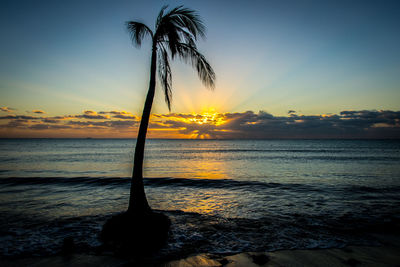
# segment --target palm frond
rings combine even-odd
[[[196,11],[186,8],[182,6],[177,7],[172,9],[165,15],[165,18],[169,18],[175,26],[187,29],[189,33],[193,35],[194,39],[197,39],[198,36],[205,37],[206,28],[200,17]]]
[[[171,52],[173,58],[176,52],[175,42],[178,42],[192,44],[197,40],[198,36],[205,37],[205,27],[202,21],[195,11],[185,8],[181,6],[171,9],[169,12],[165,13],[166,6],[164,6],[159,15],[156,22],[156,32],[155,34],[157,42],[168,42],[169,49]]]
[[[191,63],[196,70],[198,74],[200,79],[204,85],[212,89],[215,87],[216,76],[214,71],[203,55],[197,50],[196,46],[184,43],[177,43],[176,45],[177,53],[181,59],[187,63]]]
[[[149,27],[142,23],[134,21],[127,21],[126,24],[127,29],[129,32],[133,43],[138,47],[140,47],[143,39],[148,35],[152,37],[153,37],[153,33],[150,29]]]
[[[183,40],[183,36],[180,32],[180,31],[172,22],[169,18],[163,17],[160,22],[155,34],[155,38],[158,43],[164,43],[169,46],[169,49],[173,58],[174,54],[175,56],[176,50],[175,44],[176,42],[180,42]]]
[[[172,77],[171,70],[169,62],[169,57],[167,51],[164,47],[160,47],[159,54],[159,63],[158,61],[159,67],[159,74],[161,82],[162,87],[164,92],[166,102],[169,110],[171,111],[172,93]]]
[[[164,16],[164,12],[168,7],[168,5],[164,5],[161,9],[158,16],[157,17],[156,24],[156,28],[158,28]]]

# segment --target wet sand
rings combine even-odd
[[[323,267],[336,266],[400,266],[400,235],[379,234],[373,236],[383,245],[379,246],[350,246],[343,248],[313,249],[297,250],[283,250],[271,252],[265,252],[241,253],[229,256],[219,256],[208,254],[198,255],[175,261],[169,262],[164,266],[173,267],[206,266],[242,266],[246,267],[259,266],[319,266]]]
[[[191,257],[181,260],[169,262],[164,266],[173,267],[206,266],[244,266],[248,267],[265,266],[351,266],[399,266],[400,262],[400,247],[379,247],[357,246],[350,246],[343,249],[324,249],[302,250],[285,250],[272,252],[258,253],[242,253],[231,256],[221,257],[215,257],[215,255],[210,255],[204,254]]]

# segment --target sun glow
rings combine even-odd
[[[201,114],[192,113],[193,117],[188,119],[187,122],[192,123],[196,123],[201,125],[206,124],[211,124],[217,126],[221,125],[227,122],[223,114],[215,111],[215,108],[209,108],[200,113]]]
[[[175,133],[175,138],[202,139],[207,139],[218,138],[218,137],[224,129],[222,128],[229,120],[226,114],[217,112],[215,108],[208,108],[199,113],[181,113],[159,114],[152,114],[151,120],[154,127],[152,129],[153,133],[159,132],[161,128],[163,132],[168,131],[172,134]]]

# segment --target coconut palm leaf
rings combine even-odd
[[[153,34],[151,30],[145,24],[138,22],[132,21],[130,21],[126,23],[127,28],[131,36],[132,42],[138,47],[140,47],[143,39],[148,35],[153,38]]]

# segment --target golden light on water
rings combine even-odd
[[[223,161],[216,161],[212,162],[202,161],[201,163],[196,165],[191,168],[193,171],[191,172],[193,177],[195,178],[204,179],[221,179],[226,178],[226,174],[227,172],[226,167],[226,163]],[[207,155],[207,152],[202,155],[204,159],[208,158],[212,155]]]
[[[216,211],[221,211],[232,206],[232,204],[227,194],[226,190],[220,190],[212,190],[204,192],[199,192],[195,198],[191,197],[185,199],[185,206],[182,210],[186,212],[192,212],[202,214],[208,214],[212,213]]]

